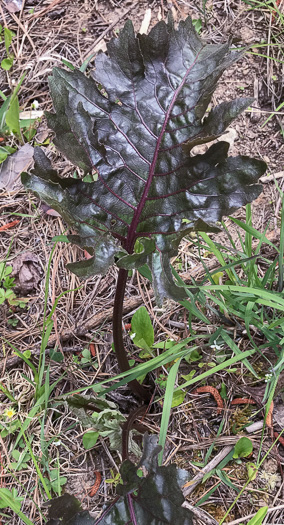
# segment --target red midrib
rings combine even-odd
[[[163,136],[170,117],[171,112],[176,101],[178,95],[183,87],[187,77],[196,63],[198,59],[199,55],[201,51],[200,50],[190,68],[186,72],[184,78],[181,83],[179,87],[175,92],[169,107],[166,113],[162,129],[158,138],[151,165],[150,164],[148,179],[146,184],[140,201],[134,213],[132,221],[129,227],[128,234],[126,239],[125,248],[128,253],[132,253],[137,235],[136,229],[139,223],[140,217],[147,199],[150,188],[154,175],[159,152],[160,147]]]

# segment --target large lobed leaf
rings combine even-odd
[[[161,449],[157,444],[158,440],[157,436],[150,436],[146,434],[144,438],[144,451],[139,466],[147,470],[147,475],[141,478],[137,474],[138,467],[128,460],[123,463],[120,470],[123,483],[117,487],[118,497],[110,504],[106,508],[100,518],[96,521],[92,520],[89,513],[81,511],[80,504],[73,496],[66,494],[49,502],[49,520],[47,525],[85,525],[89,524],[98,525],[192,525],[192,516],[190,511],[182,507],[184,500],[181,488],[188,479],[188,473],[182,469],[177,469],[175,465],[163,466],[158,466],[158,454]]]
[[[131,21],[127,21],[119,36],[108,44],[108,56],[103,53],[97,56],[93,78],[88,78],[79,71],[54,70],[50,85],[55,112],[48,115],[49,126],[56,132],[55,144],[67,158],[86,172],[98,171],[98,182],[87,183],[73,179],[60,179],[52,169],[42,150],[37,150],[35,157],[35,168],[31,174],[22,174],[23,183],[62,215],[79,232],[71,240],[88,249],[94,256],[86,262],[69,265],[70,269],[82,277],[104,272],[119,256],[118,266],[138,267],[147,262],[152,268],[154,285],[159,302],[166,294],[175,299],[181,298],[181,289],[174,283],[168,258],[176,254],[180,239],[191,230],[211,231],[221,218],[256,198],[261,193],[261,185],[255,184],[266,168],[264,162],[243,156],[228,158],[228,143],[220,142],[212,145],[205,154],[192,156],[191,150],[196,145],[211,141],[222,134],[235,117],[252,103],[252,99],[239,99],[222,103],[206,114],[207,109],[218,80],[225,69],[237,60],[242,54],[230,51],[229,44],[205,44],[194,30],[191,19],[187,18],[175,29],[173,22],[159,22],[148,35],[135,35]],[[132,252],[137,238],[145,238],[143,252],[138,256]],[[122,258],[121,247],[126,254]]]

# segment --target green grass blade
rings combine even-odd
[[[205,336],[204,335],[194,335],[193,337],[187,338],[180,343],[175,344],[174,346],[148,361],[141,363],[134,368],[98,383],[89,386],[95,393],[104,394],[108,391],[106,389],[102,390],[104,386],[113,381],[118,381],[109,391],[113,390],[119,386],[123,385],[136,378],[167,364],[168,363],[181,357],[182,358],[188,355],[195,350],[198,349],[198,345],[194,345],[193,347],[187,348],[187,344],[196,340],[199,339],[209,338],[209,334]],[[76,393],[86,391],[86,386],[70,392],[67,394],[56,398],[59,400]]]
[[[243,353],[235,343],[230,337],[225,330],[221,330],[220,336],[221,336],[223,340],[229,347],[233,351],[235,355],[242,355],[242,353]],[[244,359],[244,364],[249,371],[258,379],[259,379],[259,377],[252,366],[247,359]]]
[[[41,411],[41,407],[43,403],[44,399],[44,398],[43,394],[41,397],[31,409],[26,417],[25,421],[24,422],[21,427],[21,429],[15,441],[14,448],[16,448],[25,431],[27,430],[31,420]]]
[[[18,517],[22,519],[23,523],[24,523],[27,525],[35,525],[20,511],[19,511],[13,500],[8,496],[7,495],[1,487],[0,490],[0,498],[7,504],[6,506],[12,510]]]
[[[200,506],[205,503],[216,490],[217,490],[221,483],[221,481],[216,485],[209,491],[199,500],[195,503],[196,508],[197,507]]]
[[[265,235],[265,232],[263,233],[260,232],[251,226],[251,225],[247,224],[240,220],[233,217],[230,217],[231,220],[246,232],[257,239],[261,241],[261,244],[264,243],[269,245],[275,249],[275,250],[279,251],[276,245],[271,242]]]
[[[237,355],[231,358],[203,373],[198,376],[191,379],[175,389],[175,391],[179,391],[180,390],[188,387],[191,386],[197,382],[207,378],[221,370],[228,368],[233,364],[243,361],[246,358],[254,354],[255,353],[255,349],[247,351],[241,353],[241,355]]]
[[[3,341],[4,341],[13,349],[14,353],[26,363],[30,368],[33,372],[34,376],[34,380],[36,384],[38,380],[38,373],[35,367],[31,361],[21,352],[8,340],[4,337],[3,336]]]
[[[189,349],[184,349],[176,353],[172,353],[167,355],[167,357],[164,357],[165,353],[163,353],[158,359],[154,358],[147,363],[143,363],[139,365],[132,371],[125,372],[109,380],[107,380],[99,384],[92,386],[94,392],[98,392],[100,395],[105,394],[114,390],[121,386],[150,372],[159,367],[164,366],[170,362],[176,359],[187,357],[191,352],[198,349],[198,346],[195,346]],[[102,391],[101,390],[101,386],[106,383],[120,378],[123,377],[119,382],[112,386]],[[86,390],[83,387],[80,391]]]
[[[42,484],[48,499],[50,499],[52,498],[48,488],[42,474],[35,456],[33,453],[31,445],[25,434],[25,431],[22,431],[23,439],[24,437],[25,442],[30,454],[36,470],[39,478]]]
[[[283,198],[282,201],[281,219],[280,236],[279,257],[279,272],[278,287],[278,291],[281,292],[283,291],[283,268],[284,258],[283,260],[284,254],[284,207]]]
[[[200,235],[207,244],[210,250],[215,256],[221,265],[222,267],[226,266],[226,263],[222,254],[215,244],[206,233],[202,232],[201,231]],[[230,281],[235,282],[236,280],[236,276],[234,272],[226,270],[226,272]]]
[[[229,285],[212,285],[206,286],[199,287],[203,290],[213,291],[218,291],[222,292],[227,291],[231,293],[237,292],[242,294],[242,298],[247,298],[247,300],[254,299],[257,301],[259,299],[263,299],[269,301],[273,307],[283,311],[284,305],[284,300],[279,293],[276,292],[263,290],[247,286]],[[193,286],[189,286],[189,288],[194,288]]]
[[[208,462],[214,448],[216,440],[221,434],[222,431],[225,423],[225,419],[222,419],[216,435],[206,454],[204,461],[204,466],[206,466]]]
[[[271,113],[271,114],[260,127],[262,128],[272,119],[275,114],[281,110],[284,105],[284,101],[274,110],[276,111]]]
[[[158,456],[158,461],[159,465],[162,465],[164,450],[166,439],[169,422],[173,397],[175,383],[181,360],[180,358],[171,368],[168,376],[162,414],[160,432],[159,439],[159,443],[162,447],[162,449]]]
[[[181,305],[189,311],[191,315],[196,317],[200,320],[207,324],[210,324],[210,322],[207,318],[195,305],[193,301],[193,294],[188,290],[186,285],[173,267],[171,265],[172,272],[175,278],[176,278],[179,285],[184,287],[185,290],[188,295],[190,300],[185,300],[180,302]]]

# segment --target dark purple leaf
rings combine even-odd
[[[94,525],[94,520],[87,511],[82,511],[81,507],[81,503],[75,497],[67,493],[59,497],[52,499],[43,505],[48,506],[48,519],[47,525]]]
[[[73,496],[65,494],[48,502],[49,512],[47,525],[174,525],[192,525],[192,513],[182,506],[184,499],[181,488],[189,479],[188,473],[171,465],[164,467],[159,467],[157,457],[161,449],[157,444],[158,436],[150,436],[146,434],[144,438],[143,456],[138,466],[127,460],[121,465],[120,473],[124,484],[116,486],[118,495],[113,502],[108,505],[98,520],[94,521],[88,512],[83,512],[79,501]],[[144,467],[148,473],[142,478],[137,475],[138,467]]]
[[[211,141],[220,136],[239,113],[252,103],[252,99],[239,99],[223,103],[206,113],[218,80],[225,69],[242,56],[239,52],[231,52],[228,44],[205,44],[193,29],[192,21],[188,18],[175,29],[172,21],[158,23],[148,35],[135,36],[132,24],[129,20],[118,37],[108,44],[108,56],[103,53],[97,56],[94,78],[88,78],[79,71],[54,70],[50,83],[55,112],[48,114],[49,125],[56,132],[55,144],[68,159],[88,173],[98,172],[98,181],[89,183],[73,179],[59,179],[40,150],[35,153],[36,165],[31,175],[23,174],[23,183],[63,217],[79,233],[74,239],[81,247],[92,249],[93,259],[68,266],[76,275],[85,276],[104,272],[116,259],[119,266],[127,268],[150,264],[156,296],[159,302],[167,295],[175,299],[183,298],[183,289],[175,283],[171,271],[169,258],[177,253],[178,243],[191,230],[214,231],[223,215],[227,215],[256,198],[261,193],[261,185],[255,184],[266,168],[265,162],[244,156],[228,157],[228,143],[220,142],[212,145],[204,155],[192,155],[193,146]],[[148,238],[141,253],[133,253],[136,240]]]
[[[147,473],[146,477],[140,478],[137,474],[137,467],[127,459],[122,465],[120,470],[123,482],[123,485],[118,485],[117,492],[121,497],[113,503],[106,509],[101,518],[96,521],[96,525],[173,525],[192,525],[192,517],[190,512],[181,506],[184,500],[181,488],[188,480],[188,473],[171,465],[164,467],[158,466],[157,456],[161,448],[157,444],[158,440],[157,436],[147,436],[147,433],[144,438],[144,451],[142,459],[139,466],[143,466],[147,469]]]

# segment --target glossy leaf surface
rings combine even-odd
[[[181,488],[188,479],[188,474],[185,470],[177,469],[174,464],[164,467],[158,466],[158,454],[162,448],[157,445],[158,440],[158,436],[149,436],[146,434],[144,438],[144,449],[142,458],[138,466],[147,470],[147,476],[140,478],[137,474],[137,467],[127,459],[122,465],[120,470],[123,482],[123,485],[118,485],[117,492],[120,496],[119,500],[109,506],[102,517],[97,521],[97,525],[122,525],[130,523],[134,525],[159,525],[166,524],[171,525],[174,523],[177,525],[192,525],[192,517],[190,512],[181,506],[184,500]]]
[[[74,263],[68,267],[81,277],[102,273],[114,262],[116,256],[121,257],[117,264],[129,268],[148,263],[153,273],[153,282],[159,302],[167,295],[177,300],[184,295],[173,279],[168,259],[177,253],[178,243],[190,230],[210,231],[222,217],[256,198],[261,193],[261,186],[255,183],[266,169],[265,162],[242,156],[228,158],[228,145],[225,141],[213,144],[205,154],[192,155],[193,146],[211,141],[222,134],[235,117],[252,103],[252,99],[239,99],[223,103],[206,113],[217,82],[224,70],[239,58],[240,52],[231,52],[228,44],[205,44],[194,30],[191,20],[187,18],[175,29],[173,22],[159,22],[148,35],[135,35],[131,21],[127,21],[118,38],[108,43],[108,56],[102,53],[97,56],[94,78],[88,78],[79,71],[54,70],[50,83],[55,112],[48,115],[49,126],[56,132],[55,145],[68,159],[86,172],[98,172],[97,182],[88,183],[73,179],[60,179],[52,170],[42,152],[37,151],[35,169],[31,175],[23,174],[23,183],[63,216],[79,233],[72,240],[92,251],[93,257],[82,263]],[[145,237],[151,238],[141,254],[133,253],[136,240]],[[123,262],[121,247],[125,254]]]
[[[49,516],[50,520],[47,525],[83,525],[87,524],[100,525],[172,525],[192,525],[192,516],[190,511],[181,506],[184,500],[181,488],[188,479],[188,473],[171,465],[164,467],[159,467],[157,457],[161,447],[157,446],[158,436],[150,436],[146,434],[144,438],[144,452],[139,467],[144,467],[147,471],[147,476],[140,478],[137,473],[138,466],[127,460],[122,465],[120,471],[123,483],[117,486],[118,497],[110,503],[97,521],[92,520],[88,512],[82,513],[79,502],[72,496],[66,494],[49,502]]]

